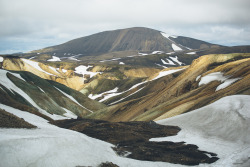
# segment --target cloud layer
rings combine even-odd
[[[14,51],[26,51],[62,43],[75,38],[80,37],[107,30],[132,27],[148,27],[163,31],[169,34],[187,36],[207,41],[224,45],[243,45],[250,44],[250,0],[153,0],[70,0],[0,0],[0,53]]]

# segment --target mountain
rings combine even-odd
[[[124,55],[128,56],[140,52],[146,53],[150,53],[154,51],[171,52],[175,51],[195,49],[202,49],[215,47],[219,47],[219,45],[211,44],[207,42],[186,37],[182,37],[170,36],[160,31],[152,29],[140,27],[134,27],[136,28],[131,28],[109,31],[102,32],[95,34],[89,36],[83,37],[69,41],[63,44],[57,45],[34,51],[32,53],[45,53],[59,57],[65,57],[76,56],[80,57],[87,56],[98,56],[106,54],[113,54]]]

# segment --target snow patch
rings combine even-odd
[[[75,98],[70,95],[69,95],[58,88],[54,86],[54,88],[61,92],[61,93],[67,97],[80,106],[90,112],[92,113],[94,112],[90,110],[80,104]]]
[[[161,67],[164,68],[169,68],[160,64],[155,63],[156,65]]]
[[[169,36],[173,38],[178,38],[178,36],[173,35]]]
[[[94,100],[95,99],[96,99],[105,95],[105,94],[109,94],[114,93],[118,91],[118,87],[117,87],[113,89],[102,93],[100,94],[93,95],[93,94],[88,95],[89,98]]]
[[[58,70],[57,72],[56,68],[49,66],[49,68],[55,72],[57,74],[58,74]]]
[[[182,49],[176,45],[177,44],[172,43],[172,47],[174,51],[182,51]]]
[[[201,77],[201,75],[200,75],[196,77],[196,81],[198,81]]]
[[[140,57],[141,54],[141,56],[145,56],[149,54],[145,53],[139,53],[141,52],[138,53]]]
[[[186,69],[184,68],[180,69],[172,70],[162,71],[158,74],[158,76],[151,80],[155,80],[170,74],[180,71]]]
[[[180,65],[184,64],[183,63],[179,61],[177,56],[173,57],[168,57],[170,58],[174,61]]]
[[[163,138],[153,138],[149,141],[165,141],[180,142],[184,141],[188,144],[194,144],[198,146],[200,150],[217,153],[220,159],[211,165],[216,167],[225,166],[249,166],[250,144],[250,109],[250,95],[234,95],[225,97],[213,103],[199,109],[186,113],[170,118],[158,121],[156,122],[163,125],[171,125],[178,126],[182,129],[176,136],[172,136]],[[198,166],[207,166],[202,164]]]
[[[35,58],[36,56],[32,57],[28,59],[31,60]]]
[[[174,65],[176,64],[172,61],[168,59],[165,59],[169,62],[167,63],[165,60],[161,59],[162,63],[168,65]]]
[[[161,54],[165,52],[162,51],[154,51],[150,54]]]
[[[139,83],[138,83],[134,85],[130,88],[129,89],[122,92],[116,92],[118,91],[118,87],[115,88],[115,89],[105,92],[102,93],[102,94],[91,96],[93,95],[89,95],[89,98],[95,98],[95,99],[99,97],[103,96],[105,97],[98,102],[102,102],[112,97],[114,97],[120,95],[129,91],[139,86],[140,85],[144,84],[145,83],[149,81],[144,81]],[[117,103],[117,102],[118,101],[114,102],[111,104]],[[126,99],[128,97],[127,95]],[[139,91],[135,92],[136,93]]]
[[[200,86],[204,84],[207,84],[213,81],[218,81],[222,82],[216,89],[216,91],[223,89],[229,86],[240,79],[242,78],[234,78],[230,79],[229,80],[230,76],[224,76],[222,72],[214,72],[202,77],[198,85]]]
[[[52,56],[52,58],[46,61],[60,61],[62,60],[58,57],[54,56]]]
[[[174,52],[168,52],[170,53],[165,53],[169,55],[176,53]]]
[[[67,58],[70,60],[76,61],[80,61],[82,60],[78,60],[76,57],[80,56],[82,54],[80,54],[73,56]]]
[[[26,59],[22,59],[24,58],[20,59],[27,64],[31,66],[40,71],[49,75],[54,75],[52,74],[47,72],[42,69],[41,68],[39,65],[39,63],[37,62]]]
[[[123,62],[119,62],[120,65],[125,65],[125,63]]]
[[[0,56],[0,62],[3,62],[4,60],[4,58]]]
[[[190,53],[185,53],[191,55],[196,54],[196,52],[195,52],[188,52]],[[190,48],[189,47],[189,49],[190,49]]]
[[[38,86],[39,90],[44,93],[45,93],[43,89]]]
[[[90,75],[90,78],[94,77],[96,75],[100,73],[96,72],[87,71],[88,67],[89,68],[93,66],[87,66],[81,65],[75,68],[75,73],[80,74],[82,74],[84,77],[85,74]]]
[[[138,90],[132,93],[125,97],[120,99],[117,101],[111,103],[108,105],[112,105],[117,103],[135,94],[143,89],[145,87],[143,87]]]
[[[77,119],[77,115],[76,115],[72,112],[69,110],[65,108],[62,109],[66,111],[66,113],[62,114],[65,116],[70,118]]]
[[[223,89],[229,86],[240,79],[242,78],[235,78],[233,79],[228,79],[226,80],[216,88],[216,91]]]
[[[222,82],[226,80],[227,79],[229,78],[227,77],[225,77],[222,72],[213,72],[215,73],[211,73],[207,75],[202,77],[199,83],[199,87],[200,86],[204,84],[207,84],[213,81],[220,81]]]
[[[169,39],[170,35],[166,34],[165,32],[161,32],[162,36],[163,36],[168,39]]]
[[[62,72],[65,73],[68,71],[64,69],[61,69]],[[61,70],[58,68],[55,69],[58,71],[59,71]]]
[[[125,92],[117,92],[118,88],[115,88],[113,94],[111,89],[111,91],[109,91],[111,92],[105,95],[103,94],[104,96],[105,97],[98,102],[102,102],[112,97],[117,96]]]
[[[20,79],[24,81],[25,82],[26,82],[21,76],[20,74],[12,73],[11,74]]]

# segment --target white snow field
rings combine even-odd
[[[62,60],[58,57],[54,56],[52,56],[52,58],[46,61],[60,61]]]
[[[87,136],[83,134],[73,131],[57,127],[48,123],[45,119],[21,110],[15,109],[11,107],[0,104],[0,108],[5,110],[13,114],[38,127],[35,129],[18,129],[0,128],[0,166],[3,167],[64,167],[87,166],[91,166],[96,167],[103,162],[112,162],[122,167],[171,167],[173,166],[180,167],[183,165],[178,165],[162,162],[154,162],[134,160],[123,157],[119,157],[111,148],[113,145]]]
[[[179,142],[183,141],[189,144],[193,144],[197,145],[200,149],[205,151],[217,153],[220,159],[214,163],[209,165],[203,164],[198,166],[226,167],[250,167],[250,95],[234,95],[225,97],[213,103],[199,109],[174,117],[158,121],[156,122],[164,125],[172,125],[179,126],[181,129],[177,136],[168,137],[160,138],[153,138],[149,141],[168,141]]]

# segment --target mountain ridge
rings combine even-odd
[[[85,56],[96,56],[109,53],[116,52],[130,51],[145,52],[161,51],[166,52],[173,52],[177,47],[181,50],[196,49],[201,49],[215,47],[220,47],[219,45],[213,44],[203,41],[192,38],[186,37],[172,37],[165,34],[161,31],[143,27],[132,27],[134,28],[118,29],[119,30],[105,31],[101,32],[87,36],[74,39],[69,41],[62,44],[53,46],[38,50],[32,51],[32,53],[46,53],[53,54],[59,57],[67,56],[68,53],[72,54],[76,54],[80,57]],[[184,45],[188,43],[188,47]]]

